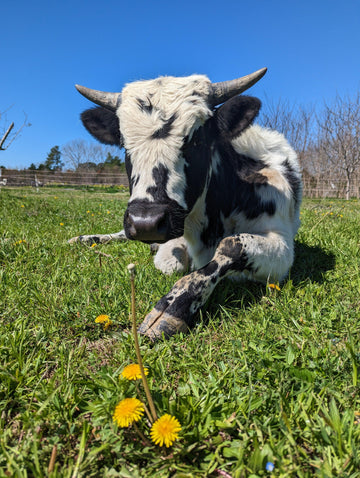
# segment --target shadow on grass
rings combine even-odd
[[[307,244],[295,241],[295,259],[291,271],[291,278],[295,286],[308,279],[315,282],[322,283],[324,280],[324,273],[335,268],[335,256],[322,250],[319,246],[308,246]]]
[[[289,277],[285,279],[284,284],[287,280],[291,279],[294,286],[298,286],[303,282],[307,280],[314,282],[320,283],[324,282],[324,273],[335,268],[335,255],[323,251],[319,246],[308,246],[307,244],[295,241],[295,259]],[[229,280],[221,281],[221,286],[216,288],[211,297],[205,309],[208,313],[212,314],[216,313],[219,305],[245,308],[250,307],[261,300],[266,293],[266,285],[250,281],[240,282],[236,282]]]

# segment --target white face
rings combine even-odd
[[[163,77],[154,80],[134,82],[126,86],[122,92],[122,101],[117,113],[119,119],[122,138],[132,169],[130,179],[133,185],[130,201],[137,200],[146,200],[154,203],[154,196],[151,192],[151,188],[164,187],[163,194],[187,210],[184,193],[186,187],[185,160],[180,152],[185,138],[190,139],[195,130],[201,126],[212,116],[212,112],[207,103],[207,99],[211,88],[211,82],[206,76],[195,75],[183,78]],[[163,182],[159,181],[159,176],[165,172],[166,177]]]

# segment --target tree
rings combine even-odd
[[[126,172],[125,168],[125,164],[121,159],[120,157],[109,152],[108,152],[105,160],[104,163],[98,164],[101,169],[101,170],[108,171],[112,171],[115,169],[119,171],[120,172],[124,173]]]
[[[44,169],[46,169],[50,171],[61,171],[62,168],[64,164],[61,161],[61,151],[59,150],[59,146],[55,146],[51,148],[51,149],[44,164]],[[40,170],[40,165],[39,168]]]
[[[114,157],[117,161],[119,158],[114,154],[120,150],[116,147],[107,146],[97,143],[90,142],[80,139],[76,139],[69,142],[62,147],[63,156],[66,158],[72,169],[77,170],[81,169],[82,171],[86,170],[94,169],[93,165],[101,166],[109,158],[110,164]]]
[[[263,126],[281,132],[287,139],[298,154],[300,162],[303,165],[307,151],[313,140],[314,127],[315,119],[315,115],[312,107],[308,107],[294,105],[290,105],[289,101],[280,99],[277,103],[267,99],[261,117],[261,122]]]
[[[31,126],[31,124],[27,122],[27,116],[24,112],[24,120],[22,125],[16,130],[14,130],[14,122],[8,123],[6,116],[8,110],[0,113],[0,151],[8,148],[11,144],[20,134],[23,128]],[[7,145],[5,147],[6,141]]]
[[[346,182],[346,199],[350,199],[351,184],[354,177],[360,169],[360,92],[354,98],[346,97],[342,98],[338,95],[333,103],[325,105],[323,114],[318,118],[319,128],[319,134],[318,145],[319,155],[325,157],[332,173],[345,178]]]

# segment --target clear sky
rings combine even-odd
[[[212,81],[221,81],[239,77],[266,66],[269,72],[250,92],[264,101],[265,95],[272,100],[285,99],[298,104],[321,104],[325,100],[329,101],[338,93],[351,95],[360,89],[360,0],[229,0],[151,0],[60,0],[18,0],[2,2],[0,33],[0,113],[8,109],[6,120],[20,126],[26,113],[32,126],[23,130],[22,135],[5,151],[0,151],[0,165],[21,168],[44,161],[51,147],[79,138],[91,139],[80,123],[79,114],[91,104],[79,95],[74,88],[75,83],[107,91],[120,91],[125,83],[138,79],[148,79],[163,75],[188,75],[194,73],[207,74]]]

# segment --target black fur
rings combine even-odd
[[[101,107],[95,107],[97,108],[92,108],[85,111],[81,114],[81,120],[88,132],[99,141],[104,144],[122,146],[122,142],[121,137],[118,117],[112,112]]]
[[[150,101],[147,103],[141,99],[137,99],[137,101],[141,110],[149,114],[151,114],[154,108]]]
[[[261,107],[261,103],[260,100],[254,97],[244,96],[237,96],[224,103],[221,107],[216,110],[216,119],[219,131],[223,136],[229,139],[234,139],[252,123],[258,114]]]
[[[151,138],[154,139],[164,139],[168,137],[170,135],[172,127],[173,122],[175,121],[177,117],[177,113],[174,113],[168,120],[164,122],[163,126],[152,134]]]

